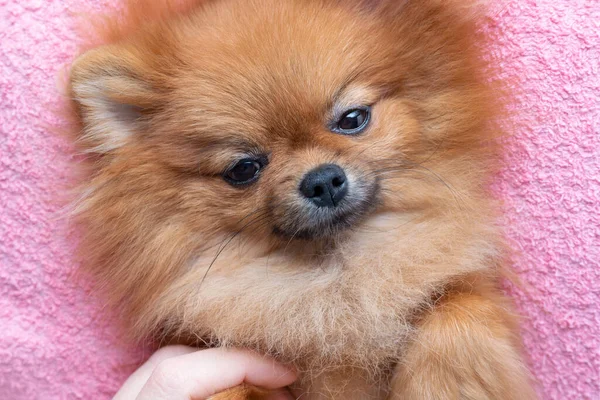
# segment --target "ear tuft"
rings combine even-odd
[[[142,128],[144,111],[153,102],[155,96],[149,82],[145,80],[143,62],[124,48],[112,44],[91,50],[85,53],[74,62],[70,74],[70,93],[81,121],[83,130],[79,140],[86,152],[103,154],[108,153],[126,144]]]

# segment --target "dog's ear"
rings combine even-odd
[[[127,143],[131,138],[142,130],[151,108],[156,106],[158,94],[152,83],[152,69],[141,55],[133,50],[121,45],[105,45],[85,53],[76,60],[71,68],[69,85],[70,93],[82,125],[82,131],[78,140],[86,152],[104,154],[111,152]]]

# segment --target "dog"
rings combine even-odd
[[[69,91],[77,124],[73,138],[79,150],[87,155],[89,176],[82,184],[76,214],[83,231],[80,253],[108,303],[122,312],[123,320],[136,338],[195,345],[249,348],[296,367],[301,377],[290,391],[301,399],[535,399],[521,348],[516,319],[509,300],[498,287],[505,268],[506,246],[497,223],[498,207],[487,187],[501,151],[497,138],[501,130],[493,123],[503,108],[492,80],[493,66],[485,55],[486,38],[477,27],[481,12],[473,1],[450,0],[213,0],[178,2],[149,0],[128,2],[118,16],[103,21],[96,31],[103,44],[89,48],[74,61],[69,76]],[[215,395],[214,399],[267,397],[268,392],[245,386]]]

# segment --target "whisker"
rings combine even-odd
[[[459,208],[463,209],[464,201],[459,194],[457,190],[450,185],[441,175],[427,167],[426,167],[419,163],[407,159],[399,160],[394,160],[389,159],[385,160],[380,160],[380,162],[389,162],[393,161],[397,162],[398,165],[381,168],[374,171],[371,174],[381,178],[389,179],[393,179],[396,177],[388,177],[384,175],[392,172],[407,171],[411,171],[427,173],[435,178],[447,188],[454,198]],[[407,164],[413,167],[413,168],[408,168],[402,164]],[[425,171],[420,171],[414,168],[418,168]]]
[[[254,223],[261,221],[262,222],[267,216],[267,214],[259,214],[258,216],[243,226],[236,232],[228,238],[224,239],[220,246],[218,251],[206,270],[200,283],[200,287],[203,284],[209,272],[219,257],[225,249],[237,236],[243,232],[243,230]],[[245,216],[241,221],[245,220],[252,215],[264,211],[264,209],[259,209]]]
[[[215,248],[216,247],[220,250],[222,245],[226,242],[227,238],[224,239],[219,243],[212,244],[206,247],[202,247],[201,250],[202,252],[206,252],[211,250]],[[250,217],[262,211],[266,210],[266,206],[261,208],[253,211],[242,218],[236,223],[239,224]]]
[[[253,226],[253,228],[257,231],[261,231],[269,226],[269,219],[264,217],[268,216],[265,214],[263,218],[257,219],[252,222]],[[240,252],[241,250],[252,238],[253,237],[249,236],[245,239],[241,239],[239,243],[240,248]],[[247,228],[249,227],[244,227]]]
[[[287,243],[284,249],[283,254],[284,255],[285,255],[289,246],[298,233],[300,232],[301,228],[298,228],[291,237]]]
[[[429,156],[425,160],[421,162],[421,164],[425,163],[431,160],[435,154],[439,151],[444,141],[445,140],[440,140],[437,145],[436,147]]]

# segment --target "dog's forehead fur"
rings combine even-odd
[[[317,8],[304,6],[295,2],[276,2],[267,7],[249,2],[232,2],[229,8],[207,6],[186,18],[169,31],[167,38],[167,62],[156,62],[162,78],[170,81],[172,87],[164,98],[166,109],[177,107],[179,123],[205,135],[199,140],[220,138],[225,134],[243,134],[256,141],[271,142],[278,135],[290,135],[295,139],[324,127],[338,103],[354,106],[364,105],[374,100],[372,93],[361,94],[355,87],[371,88],[372,92],[388,83],[378,78],[380,70],[394,66],[398,63],[389,53],[390,46],[381,43],[389,39],[376,26],[377,19],[365,10],[330,6]]]

